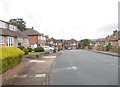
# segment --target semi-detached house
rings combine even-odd
[[[31,48],[34,48],[42,46],[46,44],[46,36],[44,34],[40,33],[37,31],[32,27],[33,28],[26,28],[28,29],[22,32],[27,35],[29,37],[30,45]]]
[[[20,46],[29,47],[29,38],[26,36],[28,35],[26,35],[19,30],[16,26],[12,25],[7,22],[0,20],[0,46],[12,46],[19,47]]]

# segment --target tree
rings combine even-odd
[[[90,41],[87,39],[83,39],[82,41],[81,39],[81,44],[83,49],[86,47],[90,48]]]
[[[21,31],[25,31],[26,29],[26,23],[23,19],[19,18],[15,18],[17,19],[10,19],[9,22],[11,24],[17,26],[17,28]]]
[[[107,46],[106,47],[106,51],[108,51],[112,49],[112,46],[110,42],[109,42]]]

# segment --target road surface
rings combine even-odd
[[[53,65],[52,70],[51,68],[50,76],[49,81],[50,79],[50,85],[118,85],[118,57],[110,56],[111,55],[102,54],[94,52],[82,50],[68,50],[66,51],[65,51],[58,57]]]

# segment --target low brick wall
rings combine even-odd
[[[7,80],[11,78],[12,76],[16,74],[20,71],[22,70],[20,69],[23,69],[25,65],[25,60],[24,58],[23,62],[20,63],[11,69],[7,71],[1,75],[0,76],[0,80],[1,84],[0,85],[2,84]]]
[[[43,58],[41,57],[46,56],[50,54],[50,52],[46,52],[42,54],[30,54],[25,57],[30,58],[34,58],[32,59],[39,58]]]

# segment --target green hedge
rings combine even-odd
[[[44,50],[41,46],[40,48],[36,48],[35,47],[34,52],[44,52]]]
[[[1,74],[12,68],[21,62],[22,58],[22,57],[24,54],[24,52],[18,48],[16,47],[0,47],[0,55],[1,53],[0,58],[0,66],[3,66],[1,67],[0,68],[0,74]]]
[[[30,51],[26,48],[25,48],[23,50],[25,53],[26,56],[29,52]]]

